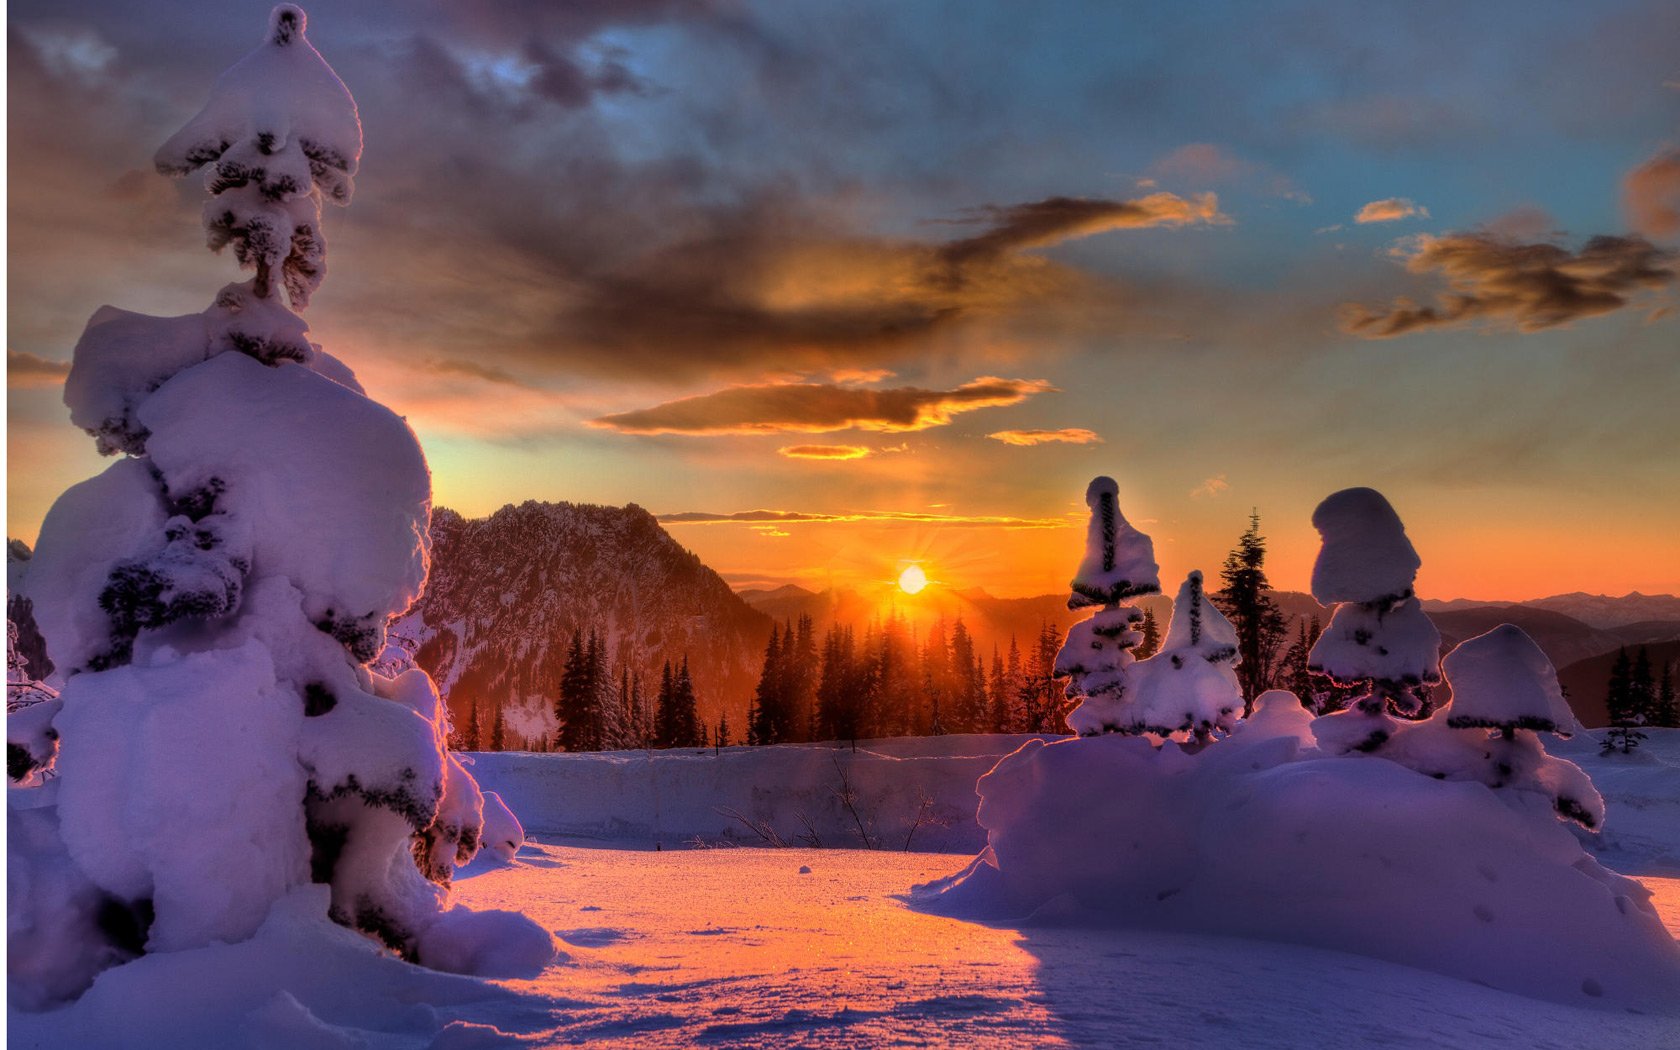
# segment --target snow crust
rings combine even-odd
[[[1428,969],[1528,995],[1581,1005],[1672,1009],[1680,1004],[1680,953],[1639,884],[1601,867],[1552,814],[1551,799],[1531,790],[1494,791],[1481,782],[1435,778],[1380,757],[1330,755],[1304,741],[1298,720],[1269,713],[1280,698],[1271,697],[1256,718],[1195,755],[1136,737],[1112,735],[1024,745],[979,782],[979,821],[988,831],[988,847],[961,878],[923,888],[922,905],[947,913],[1185,931],[1216,932],[1338,949]]]

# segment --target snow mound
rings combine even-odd
[[[1400,519],[1385,497],[1371,488],[1351,488],[1334,493],[1319,504],[1311,521],[1322,537],[1322,547],[1313,568],[1311,590],[1315,599],[1326,605],[1343,602],[1367,602],[1409,594],[1421,561],[1406,535]]]
[[[1552,814],[1549,798],[1521,790],[1497,792],[1480,783],[1436,779],[1378,757],[1327,755],[1304,743],[1297,720],[1271,715],[1272,697],[1259,717],[1197,754],[1119,734],[1026,744],[979,781],[980,819],[990,845],[964,874],[917,889],[919,905],[948,914],[1081,922],[1254,937],[1354,952],[1484,983],[1503,990],[1580,1005],[1680,1009],[1680,948],[1664,929],[1643,887],[1600,866]]]
[[[1530,637],[1517,626],[1504,624],[1460,644],[1442,660],[1442,672],[1452,687],[1452,713],[1449,723],[1455,727],[1517,728],[1569,736],[1579,723],[1564,697],[1553,665]]]

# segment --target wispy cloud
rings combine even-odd
[[[1061,443],[1083,445],[1103,442],[1101,437],[1091,430],[1082,428],[1063,428],[1061,429],[1034,429],[1008,430],[991,433],[988,437],[1008,445],[1022,447],[1032,446],[1050,443]]]
[[[1354,217],[1354,222],[1361,225],[1367,224],[1393,222],[1415,217],[1420,218],[1429,218],[1429,212],[1426,208],[1407,198],[1393,197],[1369,202],[1361,207]]]
[[[1216,498],[1228,490],[1229,486],[1226,474],[1222,473],[1205,479],[1188,494],[1193,498]]]
[[[1139,185],[1155,185],[1162,177],[1196,185],[1226,185],[1243,184],[1258,188],[1261,193],[1309,205],[1313,199],[1286,175],[1267,166],[1241,157],[1228,149],[1212,143],[1192,143],[1177,148],[1157,160],[1150,168],[1151,177],[1140,181]]]
[[[823,433],[852,429],[885,432],[915,431],[948,424],[955,415],[984,408],[1012,405],[1054,388],[1045,380],[984,377],[945,391],[912,387],[869,389],[832,384],[798,383],[739,386],[670,401],[647,408],[590,419],[590,425],[625,433],[711,435],[788,432]]]
[[[1634,295],[1672,285],[1676,281],[1675,252],[1661,249],[1639,236],[1596,236],[1575,253],[1551,243],[1525,243],[1507,239],[1487,230],[1433,237],[1425,235],[1408,240],[1396,251],[1412,274],[1438,276],[1447,286],[1429,306],[1401,296],[1388,307],[1373,309],[1357,304],[1344,305],[1342,320],[1345,331],[1368,338],[1388,338],[1423,330],[1456,326],[1483,321],[1531,332],[1563,325],[1578,319],[1612,312],[1628,305]]]
[[[1054,528],[1069,526],[1071,522],[1066,518],[1028,518],[1024,517],[895,511],[860,511],[841,513],[829,513],[762,509],[729,513],[685,512],[658,515],[658,521],[667,524],[744,524],[755,526],[801,523],[836,524],[866,522],[1021,529]]]
[[[807,444],[780,447],[777,452],[786,458],[825,461],[837,461],[864,459],[872,454],[872,450],[866,446],[846,445],[824,445]]]
[[[1623,183],[1623,203],[1630,222],[1635,229],[1651,237],[1666,238],[1680,235],[1680,147],[1670,147],[1662,150],[1629,172]]]
[[[31,353],[7,349],[7,386],[14,388],[36,388],[57,386],[63,383],[71,368],[68,362],[50,360]]]

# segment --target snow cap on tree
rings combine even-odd
[[[302,309],[324,275],[325,242],[320,229],[320,200],[324,196],[341,205],[349,202],[363,143],[356,104],[341,80],[305,37],[306,16],[300,8],[284,3],[272,11],[263,43],[219,77],[204,108],[157,151],[154,160],[160,173],[181,176],[208,165],[205,184],[212,197],[202,212],[209,245],[214,251],[231,244],[241,264],[256,269],[255,294],[268,298],[275,278],[283,284],[292,306]]]
[[[1505,623],[1480,636],[1464,641],[1443,659],[1442,670],[1453,691],[1448,724],[1455,728],[1525,729],[1568,737],[1578,722],[1563,696],[1553,663],[1522,629]]]
[[[1233,625],[1206,597],[1202,573],[1198,570],[1188,574],[1175,599],[1163,651],[1196,652],[1208,660],[1235,664],[1238,648],[1237,636]]]
[[[1312,574],[1312,594],[1323,605],[1346,602],[1366,603],[1409,595],[1421,562],[1392,506],[1378,491],[1368,488],[1350,488],[1334,493],[1321,502],[1311,518],[1323,541]]]
[[[1086,501],[1091,513],[1088,528],[1085,555],[1070,586],[1073,593],[1068,602],[1069,609],[1115,604],[1127,598],[1160,591],[1158,570],[1150,537],[1134,528],[1124,517],[1117,505],[1117,485],[1111,477],[1099,476],[1088,485]]]

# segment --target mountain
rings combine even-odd
[[[724,581],[679,544],[644,509],[527,501],[482,519],[469,519],[440,507],[432,517],[432,568],[424,596],[393,631],[417,645],[416,661],[436,679],[460,725],[476,701],[486,726],[494,709],[505,704],[510,731],[517,737],[532,737],[555,729],[552,708],[572,632],[599,629],[614,672],[625,665],[640,674],[650,704],[656,692],[662,663],[688,657],[703,719],[712,724],[726,707],[733,721],[741,718],[756,681],[771,621],[737,597]]]
[[[1680,621],[1680,597],[1672,595],[1646,595],[1636,591],[1620,597],[1575,592],[1515,603],[1455,599],[1448,601],[1426,599],[1421,603],[1428,612],[1464,610],[1485,607],[1518,605],[1561,613],[1596,628],[1608,630],[1632,624],[1650,621]]]
[[[1515,604],[1499,606],[1483,606],[1447,611],[1432,611],[1429,615],[1441,633],[1443,653],[1466,639],[1482,634],[1504,623],[1515,625],[1528,634],[1557,667],[1561,668],[1569,664],[1615,650],[1625,643],[1617,634],[1593,626],[1558,612],[1528,605]]]
[[[1613,650],[1559,668],[1559,678],[1573,709],[1584,724],[1590,727],[1602,727],[1608,723],[1607,700],[1609,675],[1618,653]],[[1680,664],[1680,640],[1647,645],[1654,677],[1659,677],[1663,666]],[[1637,646],[1629,646],[1630,657],[1635,654]]]

